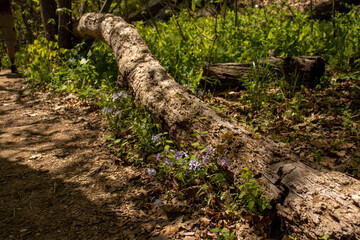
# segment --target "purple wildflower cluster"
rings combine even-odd
[[[215,149],[211,148],[207,148],[204,152],[198,154],[197,158],[203,162],[204,163],[208,163],[210,159],[211,155],[211,154],[215,153]]]
[[[196,92],[192,85],[190,83],[188,84],[184,84],[183,87],[184,87],[188,90],[195,94],[196,94]],[[198,96],[203,96],[204,94],[205,93],[201,90],[200,89],[197,93]]]
[[[225,167],[226,167],[230,166],[231,162],[231,160],[229,158],[225,157],[221,159],[221,164]]]
[[[164,162],[166,166],[166,168],[171,168],[174,164],[175,163],[170,160],[171,159],[166,158]]]
[[[186,153],[187,152],[176,150],[175,151],[175,158],[178,160],[182,159],[182,158],[190,156]]]
[[[159,142],[160,136],[156,135],[152,135],[152,141],[156,143]]]
[[[121,91],[118,93],[114,93],[112,96],[112,100],[113,102],[120,97],[127,98],[128,96],[125,92]]]
[[[147,174],[150,176],[155,176],[156,174],[156,170],[151,168],[147,168]]]
[[[112,109],[107,107],[104,107],[102,110],[102,112],[105,114],[113,112],[112,111]]]
[[[188,168],[189,166],[189,170],[195,171],[199,171],[201,168],[201,163],[195,160],[193,160],[189,163]]]
[[[192,91],[194,90],[191,84],[189,83],[190,84],[185,84],[182,86],[189,90]]]
[[[178,164],[182,166],[187,165],[188,170],[193,171],[200,171],[203,165],[209,163],[210,159],[215,152],[215,149],[211,148],[207,148],[207,149],[200,153],[199,154],[196,158],[188,162],[189,154],[183,151],[177,149],[173,150],[167,149],[164,155],[162,156],[166,157],[162,161],[165,165],[166,168],[170,168],[174,166],[174,164]],[[160,160],[162,155],[159,152],[156,157],[156,161]],[[155,141],[157,136],[153,136],[153,141]],[[168,155],[170,150],[173,154]]]

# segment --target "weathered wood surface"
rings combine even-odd
[[[170,18],[171,16],[171,9],[168,4],[171,3],[171,0],[154,0],[147,6],[145,6],[140,10],[130,15],[127,19],[129,22],[142,21],[146,21],[151,19],[152,17],[156,19],[163,19]],[[180,2],[182,1],[178,1],[176,2]],[[166,12],[168,11],[169,13]]]
[[[189,93],[172,79],[158,61],[153,56],[135,27],[125,22],[122,18],[108,14],[86,13],[75,27],[74,32],[80,36],[100,39],[105,42],[113,49],[119,69],[119,80],[121,85],[126,87],[138,106],[143,106],[154,115],[164,131],[169,132],[169,136],[179,145],[183,143],[186,149],[191,149],[190,143],[197,142],[206,146],[215,146],[219,149],[223,149],[221,153],[230,156],[232,160],[230,170],[236,177],[246,165],[252,170],[276,210],[276,214],[281,217],[284,227],[291,226],[295,233],[301,234],[301,239],[314,239],[325,234],[341,239],[360,239],[360,233],[360,186],[359,181],[344,174],[332,171],[314,169],[304,164],[288,150],[285,144],[276,143],[268,139],[256,137],[242,126],[231,120],[222,118],[203,102]],[[194,132],[200,133],[206,130],[208,134],[204,135],[192,136]],[[244,156],[248,161],[243,161]]]
[[[266,59],[262,59],[257,63],[221,63],[213,64],[205,63],[203,67],[204,76],[208,77],[207,80],[202,80],[201,85],[209,89],[221,91],[235,88],[239,89],[243,88],[241,80],[243,78],[251,78],[255,76],[263,78],[265,73],[268,77],[285,78],[290,83],[298,86],[303,85],[310,87],[316,86],[320,78],[325,73],[325,61],[319,56],[305,56],[283,57],[273,57],[273,56]]]
[[[333,6],[333,0],[328,0],[326,1],[321,1],[316,4],[312,7],[312,18],[317,19],[327,20],[331,18],[332,14]],[[335,11],[341,12],[345,13],[350,11],[351,8],[348,6],[353,5],[360,5],[360,0],[334,0],[334,7]],[[308,11],[311,11],[311,7],[310,4],[307,8]]]

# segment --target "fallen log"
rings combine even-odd
[[[257,137],[231,119],[224,119],[217,114],[201,100],[187,92],[185,88],[178,84],[169,76],[161,65],[153,56],[135,27],[127,23],[120,17],[108,14],[86,13],[74,28],[75,33],[84,38],[97,38],[108,44],[114,52],[119,69],[119,83],[126,88],[138,106],[143,106],[154,115],[163,130],[169,132],[169,136],[179,145],[183,144],[185,149],[192,149],[191,143],[196,142],[206,146],[216,146],[223,153],[231,157],[232,161],[229,169],[236,177],[245,166],[250,168],[261,185],[264,192],[268,196],[277,214],[281,219],[284,227],[292,226],[294,234],[300,234],[302,239],[315,239],[326,234],[332,238],[343,239],[360,239],[360,186],[359,181],[344,174],[332,171],[314,169],[304,164],[283,144],[264,138]],[[207,130],[207,134],[194,134]]]
[[[321,1],[316,4],[312,6],[310,6],[310,5],[306,7],[306,10],[311,11],[312,16],[310,18],[324,20],[328,20],[331,18],[333,9],[333,2],[334,4],[334,10],[339,12],[346,13],[350,11],[351,9],[350,5],[360,5],[360,0],[330,0],[326,1]]]
[[[268,77],[284,78],[292,86],[298,86],[303,85],[309,87],[314,87],[318,83],[320,78],[325,73],[325,61],[319,56],[308,56],[286,57],[273,57],[273,56],[266,59],[262,59],[257,63],[220,63],[214,64],[204,63],[203,71],[205,78],[200,83],[204,88],[221,91],[231,89],[239,89],[244,88],[241,79],[259,77],[262,79]]]
[[[150,18],[161,19],[169,19],[171,16],[171,7],[168,5],[173,3],[169,0],[153,0],[148,6],[144,6],[143,8],[136,12],[130,15],[127,19],[129,22],[142,21],[146,21],[152,19]],[[176,5],[177,4],[178,4],[182,1],[177,1]]]

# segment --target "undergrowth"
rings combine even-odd
[[[205,206],[221,203],[221,209],[230,215],[241,214],[245,209],[261,215],[270,206],[249,169],[244,169],[234,182],[229,182],[220,169],[227,168],[232,161],[226,156],[222,156],[209,147],[194,145],[198,147],[198,152],[187,152],[176,148],[172,141],[167,138],[167,133],[163,133],[151,114],[144,109],[137,107],[125,90],[116,85],[117,67],[112,51],[103,43],[97,42],[85,56],[81,44],[71,50],[58,49],[57,44],[40,37],[20,54],[23,64],[28,63],[26,75],[29,83],[38,88],[46,88],[56,91],[74,91],[91,104],[98,106],[113,132],[111,145],[117,149],[119,155],[125,157],[130,163],[146,165],[149,175],[172,179],[180,185],[177,190],[185,196],[191,192],[195,203]],[[194,91],[200,90],[198,84],[202,77],[202,67],[205,62],[254,62],[267,57],[269,50],[273,50],[277,56],[320,55],[327,61],[327,76],[323,78],[316,89],[321,91],[333,83],[329,80],[335,76],[350,77],[353,81],[353,87],[356,96],[360,96],[360,78],[355,74],[360,72],[359,60],[360,30],[358,8],[353,8],[349,14],[336,14],[335,27],[326,21],[309,20],[308,15],[295,12],[290,18],[286,11],[273,7],[245,10],[238,20],[238,26],[234,27],[234,12],[228,12],[225,18],[220,15],[216,17],[200,17],[184,11],[167,22],[157,22],[157,28],[139,21],[136,26],[154,55],[180,85],[192,86]],[[241,120],[255,131],[266,135],[272,126],[269,122],[274,122],[278,116],[285,120],[292,119],[294,123],[303,123],[308,117],[303,99],[309,92],[305,87],[296,88],[287,86],[284,80],[271,76],[264,78],[256,77],[256,71],[253,76],[242,80],[246,88],[236,100],[244,106],[239,110],[245,117]],[[350,106],[341,110],[343,127],[358,136],[358,128],[353,124],[358,113],[358,108]],[[354,175],[358,174],[359,153],[354,153]],[[232,236],[228,230],[219,228],[213,231],[222,232],[224,236]],[[202,98],[210,102],[213,95],[209,94]],[[314,149],[314,156],[320,152]]]

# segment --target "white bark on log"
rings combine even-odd
[[[185,88],[176,83],[166,72],[159,62],[155,59],[135,27],[127,23],[120,17],[107,14],[88,13],[83,16],[75,27],[74,32],[81,37],[88,37],[100,39],[109,45],[114,51],[119,69],[120,84],[126,87],[138,106],[143,106],[155,116],[164,131],[168,131],[170,137],[176,141],[178,145],[184,144],[186,148],[191,149],[190,143],[197,142],[206,146],[216,146],[220,152],[228,154],[232,159],[230,170],[236,176],[245,165],[252,170],[263,188],[265,194],[268,195],[278,214],[286,225],[291,226],[295,233],[302,234],[301,239],[314,239],[325,234],[340,239],[360,239],[360,186],[359,181],[341,173],[331,171],[314,169],[300,162],[298,158],[289,151],[285,144],[280,144],[264,138],[256,137],[242,126],[231,120],[222,118],[200,100],[187,92]],[[195,132],[199,133],[208,130],[208,134],[192,137],[191,134]],[[245,156],[246,162],[242,161]]]

